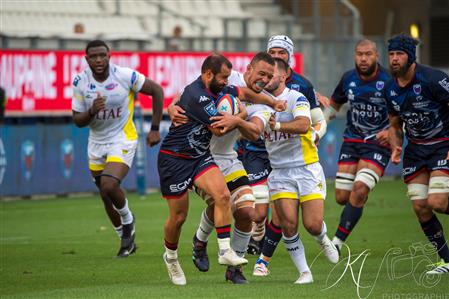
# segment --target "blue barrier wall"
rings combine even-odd
[[[63,194],[77,192],[95,191],[96,187],[92,182],[88,168],[87,155],[87,146],[88,132],[87,128],[80,129],[70,124],[38,124],[34,125],[6,125],[0,127],[0,196],[26,196],[36,194]],[[342,139],[342,132],[344,128],[344,120],[338,119],[332,122],[328,128],[328,132],[320,143],[320,158],[327,177],[334,177],[337,169],[337,161]],[[146,176],[145,181],[147,187],[158,188],[159,184],[156,162],[159,147],[152,148],[146,147]],[[126,190],[136,190],[136,169],[134,165],[123,183]],[[400,166],[394,166],[390,164],[385,175],[400,175]],[[169,122],[165,121],[161,125],[162,137],[168,132]],[[148,131],[150,124],[145,122],[145,131]]]

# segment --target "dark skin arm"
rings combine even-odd
[[[82,112],[72,111],[72,115],[73,119],[74,122],[77,127],[84,127],[89,125],[89,124],[98,112],[105,109],[106,105],[105,98],[100,95],[102,94],[98,93],[97,92],[97,97],[94,99],[93,104],[88,110],[89,111]]]
[[[144,83],[140,91],[142,93],[149,96],[152,96],[153,110],[152,124],[152,128],[148,134],[146,139],[147,143],[150,147],[155,145],[159,143],[161,138],[160,137],[159,129],[156,130],[155,128],[159,128],[159,125],[162,119],[163,109],[164,93],[162,87],[158,84],[150,79],[146,78]]]

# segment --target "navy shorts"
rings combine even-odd
[[[240,158],[246,171],[248,175],[249,181],[250,186],[265,183],[271,171],[271,167],[267,151],[251,151],[245,150]]]
[[[341,147],[338,165],[351,164],[357,164],[361,160],[369,163],[375,166],[380,169],[382,174],[387,166],[391,155],[390,149],[376,144],[371,143],[357,142],[350,142],[344,141]]]
[[[409,142],[405,149],[403,159],[403,178],[406,183],[423,171],[427,170],[428,172],[439,170],[443,171],[449,174],[449,161],[446,160],[449,149],[449,141],[444,141],[439,143],[430,145],[416,144]]]
[[[172,155],[160,151],[158,157],[158,169],[160,180],[161,192],[164,198],[176,198],[180,197],[192,187],[194,181],[210,168],[218,167],[215,163],[212,156],[208,154],[198,158],[186,158]]]

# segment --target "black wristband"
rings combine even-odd
[[[152,124],[151,127],[151,131],[159,131],[159,125]]]

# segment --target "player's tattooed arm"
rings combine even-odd
[[[90,124],[90,123],[98,112],[105,109],[106,107],[106,102],[105,97],[101,96],[101,94],[97,92],[97,96],[94,100],[92,105],[87,111],[83,112],[73,111],[73,120],[76,126],[79,127],[84,127]]]
[[[396,164],[397,164],[401,162],[401,158],[403,139],[403,123],[399,116],[389,114],[389,127],[388,132],[389,142],[391,146],[392,150],[391,157],[391,161]]]

